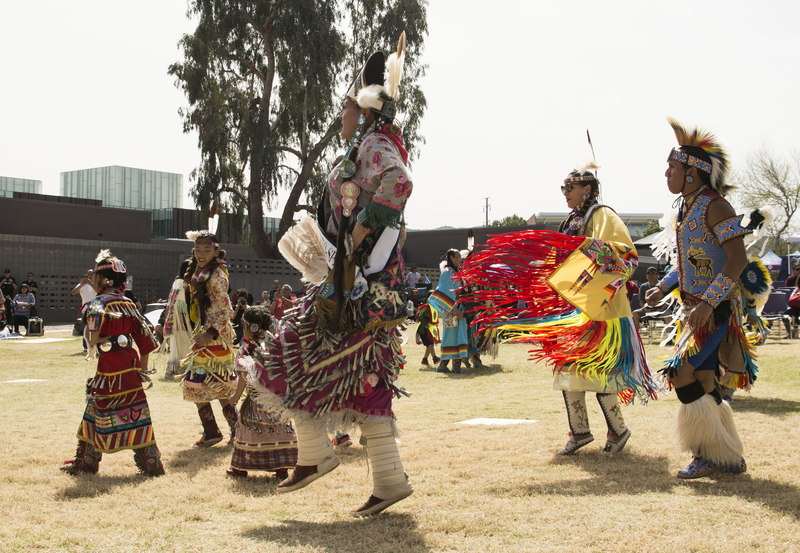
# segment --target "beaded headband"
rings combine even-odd
[[[586,175],[584,176],[579,176],[569,177],[564,180],[564,184],[567,184],[576,182],[589,181],[593,181],[597,179],[594,175]]]
[[[217,247],[219,247],[219,243],[215,241],[214,241],[208,236],[199,236],[194,242],[195,245],[207,245],[205,244],[211,245]]]
[[[680,162],[704,171],[711,174],[712,170],[712,166],[707,162],[679,150],[673,149],[670,154],[669,159],[673,159]]]

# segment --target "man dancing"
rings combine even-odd
[[[755,378],[752,352],[741,329],[744,300],[739,278],[748,262],[742,236],[749,232],[724,197],[733,187],[728,184],[729,158],[723,142],[712,134],[695,129],[690,133],[673,119],[669,119],[680,145],[670,152],[666,175],[669,191],[682,196],[677,223],[678,264],[645,297],[651,306],[672,290],[678,287],[684,306],[683,331],[673,354],[664,369],[681,403],[676,419],[676,429],[681,446],[693,454],[692,462],[677,474],[678,478],[694,479],[722,472],[741,473],[746,470],[742,443],[735,427],[730,406],[722,400],[714,385],[721,348],[739,348],[744,366],[736,384],[747,389]]]

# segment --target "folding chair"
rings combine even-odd
[[[784,321],[789,319],[788,315],[785,315],[785,312],[788,308],[788,295],[783,292],[777,291],[771,293],[761,312],[761,318],[773,325],[773,332],[775,322],[778,320],[783,327]]]

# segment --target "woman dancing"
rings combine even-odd
[[[403,280],[403,263],[400,252],[405,236],[403,209],[413,187],[406,167],[407,155],[399,128],[393,124],[405,49],[405,35],[401,36],[398,50],[386,61],[382,52],[372,55],[348,92],[341,115],[343,137],[351,141],[349,149],[328,178],[327,188],[315,222],[307,218],[284,237],[279,246],[284,256],[303,272],[306,281],[314,283],[281,322],[277,336],[266,335],[267,366],[248,375],[262,405],[284,406],[293,419],[298,439],[298,463],[291,475],[277,486],[279,494],[299,490],[340,465],[327,432],[354,424],[359,425],[372,471],[373,490],[366,502],[352,513],[357,516],[374,514],[411,495],[414,490],[403,468],[396,440],[397,433],[392,408],[393,396],[401,393],[394,383],[404,358],[400,355],[401,335],[397,327],[405,321],[407,295]]]

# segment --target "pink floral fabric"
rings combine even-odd
[[[380,133],[372,132],[365,137],[359,149],[356,160],[357,171],[352,180],[361,188],[357,202],[356,215],[363,209],[368,209],[369,214],[365,226],[371,227],[382,226],[402,226],[400,223],[405,203],[411,194],[413,186],[410,176],[396,145],[386,136]],[[344,180],[340,174],[340,167],[336,167],[329,176],[329,193],[330,203],[333,209],[332,215],[337,220],[341,217],[342,201],[341,186]],[[330,220],[327,229],[335,234],[335,227]]]

